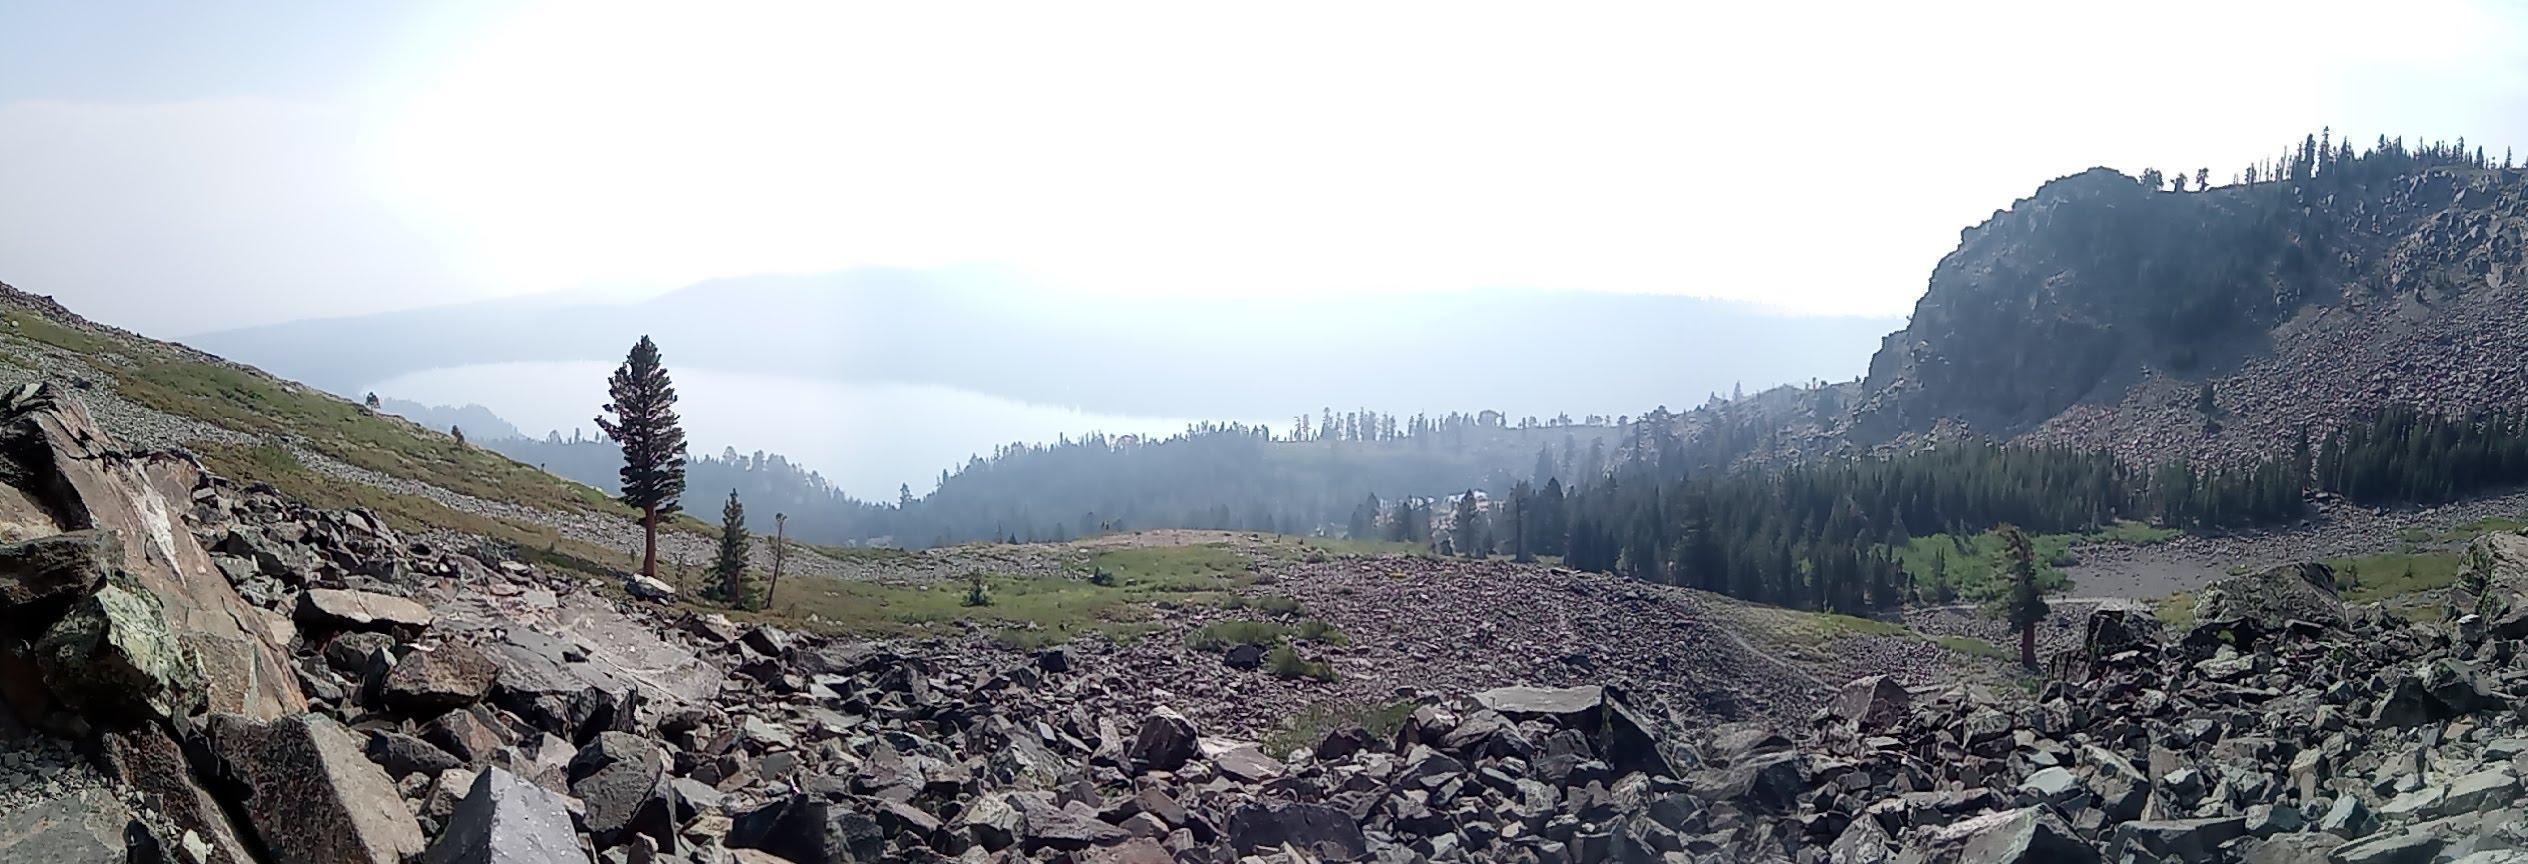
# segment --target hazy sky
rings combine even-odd
[[[538,292],[650,293],[718,276],[864,266],[995,265],[1044,286],[1117,291],[1425,291],[1487,286],[1682,292],[1762,301],[1804,311],[1905,312],[1959,230],[2051,178],[2090,166],[2235,169],[2326,123],[2350,132],[2528,143],[2528,26],[2498,3],[2190,3],[1797,4],[1397,3],[437,3],[61,4],[0,1],[0,281],[59,296],[89,315],[166,337],[255,323]]]

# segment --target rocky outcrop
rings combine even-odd
[[[104,599],[90,601],[57,647],[78,652],[84,641],[109,651],[150,650],[156,632],[173,638],[168,650],[150,656],[126,655],[142,671],[180,673],[197,664],[203,672],[200,696],[210,710],[270,718],[305,710],[306,702],[268,615],[243,601],[181,521],[203,476],[197,464],[180,454],[123,452],[75,400],[48,386],[32,385],[0,397],[0,461],[12,486],[49,514],[51,534],[99,530],[115,534],[122,554],[113,564],[130,579]],[[165,694],[183,689],[170,680],[139,702],[166,702]],[[40,622],[17,616],[7,626],[33,631]]]

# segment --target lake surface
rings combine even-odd
[[[849,493],[869,500],[892,501],[900,484],[908,484],[920,495],[934,486],[941,470],[964,464],[971,455],[988,455],[997,444],[1050,442],[1063,435],[1077,438],[1093,430],[1111,434],[1168,435],[1185,429],[1188,419],[1107,415],[1017,401],[953,388],[888,384],[846,384],[812,379],[681,368],[672,370],[691,453],[718,455],[726,448],[777,453],[817,471]],[[543,437],[548,430],[594,435],[612,362],[518,362],[447,367],[402,375],[368,387],[381,396],[447,406],[481,404],[532,437]]]

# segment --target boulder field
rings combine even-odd
[[[1523,653],[1492,668],[1435,671],[1428,687],[1396,687],[1391,712],[1342,713],[1267,745],[1243,716],[1300,714],[1303,704],[1214,705],[1231,693],[1290,694],[1218,684],[1272,673],[1150,644],[1010,650],[972,636],[862,641],[737,620],[672,603],[672,593],[563,576],[462,536],[403,536],[364,510],[324,510],[210,475],[180,452],[125,452],[63,390],[33,386],[0,396],[0,862],[354,862],[384,864],[965,861],[1185,862],[1310,861],[2127,862],[2528,862],[2528,722],[2519,707],[2528,540],[2486,537],[2438,618],[2421,621],[2339,601],[2325,568],[2306,564],[2236,577],[2201,592],[2194,625],[2176,632],[2145,612],[2101,609],[2039,675],[1992,685],[1890,673],[1815,688],[1792,677],[1737,688],[1768,711],[1686,710],[1725,704],[1730,677],[1657,695],[1627,686],[1659,670],[1599,645],[1554,645],[1516,619],[1456,641]],[[1617,608],[1668,609],[1666,596],[1577,581],[1559,594]],[[1325,607],[1410,603],[1410,596],[1287,586]],[[1500,587],[1486,565],[1449,573],[1452,607]],[[1695,656],[1736,657],[1744,640],[1679,632]],[[1200,662],[1204,687],[1171,687],[1178,664]],[[1403,609],[1398,621],[1452,622]]]

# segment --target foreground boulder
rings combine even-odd
[[[885,861],[886,836],[877,822],[865,814],[815,796],[800,794],[767,804],[736,816],[726,842],[731,848],[759,850],[797,864],[845,864]]]
[[[203,671],[201,695],[210,710],[269,719],[305,711],[308,704],[289,665],[287,637],[268,625],[265,614],[241,598],[191,532],[172,522],[189,504],[204,475],[192,457],[176,452],[127,450],[95,423],[82,403],[66,391],[43,383],[0,394],[0,476],[15,488],[10,496],[34,505],[27,528],[37,535],[94,530],[114,533],[119,544],[79,539],[66,542],[86,549],[58,549],[35,558],[47,560],[120,553],[110,564],[127,577],[121,590],[153,598],[165,633]],[[90,607],[82,630],[64,635],[71,642],[96,634],[98,623],[129,623],[148,629],[133,598],[116,598],[110,606]],[[151,714],[190,701],[177,686],[113,701],[148,707]],[[133,669],[182,676],[182,672],[144,662]],[[38,623],[14,614],[11,623],[31,631]],[[54,575],[51,580],[87,581],[90,577]],[[102,638],[119,641],[115,627],[107,626]],[[156,635],[134,631],[131,636],[156,643]],[[80,687],[68,670],[60,670],[61,679]]]
[[[257,836],[277,860],[369,864],[397,864],[424,851],[424,838],[413,813],[386,774],[363,756],[359,740],[335,721],[320,715],[301,715],[261,723],[236,715],[213,715],[206,731],[210,750],[244,792],[240,806]]]
[[[572,757],[568,767],[569,790],[586,804],[586,824],[593,840],[603,849],[630,841],[635,834],[646,835],[662,849],[674,848],[673,791],[665,770],[667,758],[656,743],[626,732],[606,731]]]
[[[158,596],[127,578],[118,578],[74,603],[35,644],[35,657],[47,687],[63,702],[82,713],[109,718],[146,717],[172,721],[189,715],[205,703],[207,682],[199,657],[184,646],[168,621]]]
[[[423,858],[424,864],[553,864],[557,862],[584,862],[586,858],[562,797],[497,767],[482,771],[447,820],[442,832]]]

